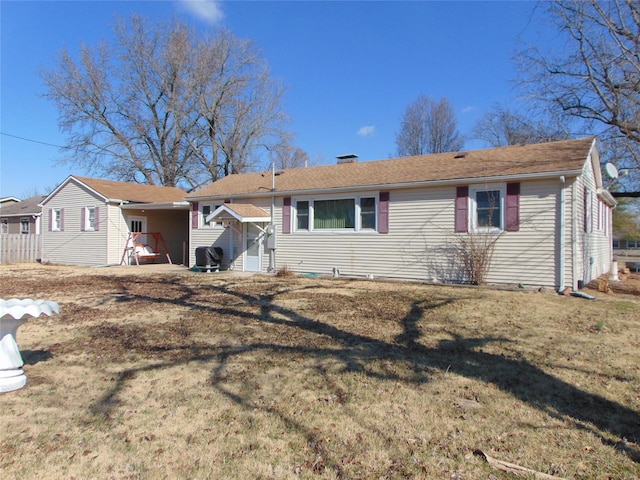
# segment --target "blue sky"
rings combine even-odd
[[[76,54],[82,42],[90,46],[110,38],[115,15],[126,17],[135,12],[161,21],[175,17],[206,31],[225,25],[239,37],[252,39],[273,72],[287,87],[283,108],[292,119],[290,130],[296,134],[295,144],[308,152],[313,163],[333,163],[337,154],[356,153],[362,161],[388,158],[395,153],[395,137],[404,108],[421,94],[437,98],[447,97],[454,107],[461,133],[469,133],[476,120],[496,102],[509,103],[518,95],[512,83],[516,76],[512,58],[521,41],[532,42],[549,41],[549,36],[533,18],[534,2],[336,1],[141,1],[0,1],[0,37],[0,196],[24,197],[52,189],[72,174],[87,174],[74,165],[56,165],[62,153],[54,146],[66,142],[58,127],[56,105],[41,96],[46,91],[38,71],[55,66],[55,59],[63,47]],[[481,148],[481,144],[469,139],[465,148]]]

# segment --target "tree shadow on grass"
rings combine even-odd
[[[570,421],[578,428],[588,431],[601,439],[604,444],[613,444],[602,432],[607,432],[623,441],[627,439],[637,442],[640,429],[640,414],[628,407],[581,389],[545,372],[528,361],[482,351],[483,346],[496,341],[510,341],[503,338],[486,337],[468,338],[449,332],[450,339],[440,341],[434,348],[419,343],[422,336],[418,323],[424,317],[425,311],[456,302],[458,299],[442,299],[431,302],[413,302],[409,312],[401,321],[403,332],[389,342],[363,334],[349,332],[298,313],[295,309],[284,307],[275,302],[279,295],[292,291],[282,287],[274,293],[253,294],[240,292],[231,285],[208,286],[213,292],[235,300],[219,306],[209,303],[201,303],[194,298],[195,292],[185,287],[180,298],[172,299],[137,294],[122,298],[124,303],[129,298],[159,303],[176,303],[197,311],[209,311],[225,317],[263,322],[283,327],[282,335],[286,337],[288,328],[332,340],[331,348],[300,344],[289,345],[257,341],[239,346],[201,346],[184,347],[184,355],[170,361],[124,370],[115,385],[94,406],[96,412],[103,412],[116,405],[114,401],[126,382],[139,371],[168,368],[191,361],[216,361],[217,365],[211,375],[211,385],[232,401],[245,408],[258,408],[250,399],[228,389],[223,372],[233,359],[249,352],[266,351],[273,355],[289,353],[319,358],[333,358],[342,363],[347,371],[360,373],[378,379],[411,383],[429,381],[429,375],[400,375],[391,370],[382,372],[371,368],[372,363],[382,360],[408,362],[421,372],[445,371],[493,385],[523,402],[554,417]],[[304,433],[309,443],[313,443],[313,433],[296,420],[287,417],[281,412],[272,411],[281,417],[286,424]],[[640,452],[628,447],[625,452],[636,462],[640,463]],[[306,286],[295,290],[301,292],[315,286]]]
[[[20,351],[23,361],[25,365],[34,365],[40,362],[44,362],[53,358],[53,354],[49,351],[40,349],[36,350],[25,349]]]

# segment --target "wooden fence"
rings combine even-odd
[[[0,264],[17,263],[25,263],[34,262],[41,257],[41,236],[38,234],[0,234]]]

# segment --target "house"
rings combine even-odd
[[[173,263],[183,263],[183,252],[188,251],[188,232],[189,204],[184,201],[185,192],[179,188],[155,186],[82,177],[71,175],[41,202],[44,222],[42,232],[42,261],[51,263],[92,266],[131,263],[134,246],[130,236],[131,232],[141,234],[135,241],[147,249],[166,250]],[[152,257],[154,261],[169,262],[165,254]],[[157,245],[153,234],[161,234],[163,244]]]
[[[8,196],[10,197],[0,197],[0,210],[1,210],[3,206],[7,206],[20,201],[20,199],[16,197]]]
[[[274,271],[284,266],[292,272],[396,278],[443,282],[470,282],[461,258],[465,244],[492,239],[495,244],[486,278],[489,283],[579,288],[587,282],[610,271],[612,260],[612,209],[617,202],[603,186],[596,140],[589,138],[576,140],[360,162],[344,160],[335,165],[230,175],[186,196],[192,211],[190,245],[215,245],[224,249],[223,266],[248,271]],[[195,263],[193,247],[190,252],[190,265]]]
[[[3,204],[2,208],[0,208],[0,233],[5,234],[41,234],[41,208],[39,204],[46,197],[42,196],[34,196],[21,201],[9,201]]]

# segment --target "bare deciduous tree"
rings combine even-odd
[[[625,143],[629,147],[620,149],[627,154],[626,167],[636,168],[635,175],[640,175],[640,81],[640,4],[635,0],[613,0],[604,2],[597,0],[579,0],[559,1],[548,4],[548,14],[561,36],[555,43],[560,46],[552,52],[531,48],[520,54],[520,69],[523,75],[522,83],[534,99],[542,100],[545,109],[582,121],[586,132],[600,134],[602,142],[606,145]]]
[[[492,109],[481,116],[474,126],[472,134],[477,139],[483,140],[493,147],[539,143],[570,138],[567,130],[561,126],[554,126],[549,122],[530,119],[499,104],[495,104]]]
[[[290,143],[290,138],[285,137],[279,144],[275,145],[270,153],[271,159],[276,169],[280,169],[297,168],[307,166],[309,163],[309,156],[306,151],[298,147],[296,147]]]
[[[61,128],[68,134],[67,150],[71,153],[64,159],[111,178],[158,185],[196,187],[229,174],[244,171],[251,167],[258,149],[278,143],[286,117],[279,108],[283,88],[271,79],[268,69],[249,41],[237,38],[228,30],[221,30],[212,37],[199,36],[184,23],[152,25],[146,18],[134,15],[128,22],[117,20],[113,43],[102,43],[96,50],[83,45],[76,61],[66,50],[62,52],[56,69],[42,73],[48,89],[47,96],[58,104]]]
[[[444,98],[438,101],[421,94],[416,100],[407,106],[401,119],[400,131],[396,136],[397,156],[419,155],[455,151],[461,150],[463,146],[463,141],[457,129],[457,120],[453,109],[448,99]]]

